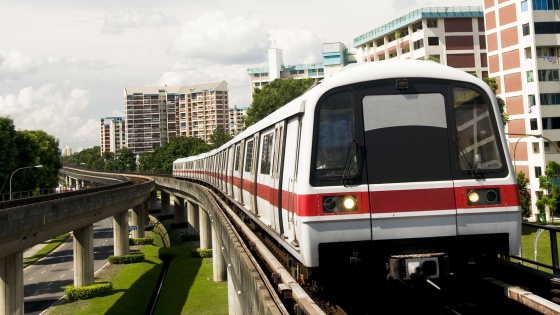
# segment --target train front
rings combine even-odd
[[[350,84],[332,89],[321,97],[316,108],[310,184],[318,191],[319,216],[306,218],[312,238],[316,238],[320,267],[368,264],[368,268],[386,269],[391,279],[432,279],[463,271],[474,265],[494,261],[496,257],[519,253],[521,212],[515,174],[504,139],[501,119],[491,90],[463,71],[443,69],[437,77],[427,77],[430,68],[414,70],[413,65],[400,76]],[[393,76],[399,68],[385,72]]]

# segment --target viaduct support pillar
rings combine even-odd
[[[182,222],[186,222],[185,217],[185,200],[182,198],[175,196],[174,199],[174,206],[175,222],[182,223]]]
[[[199,228],[199,208],[198,204],[188,201],[187,204],[187,212],[188,228],[187,233],[190,235],[195,235],[199,234],[200,229]]]
[[[200,248],[203,249],[211,249],[212,247],[211,232],[211,223],[210,218],[207,212],[202,210],[198,213],[200,213]]]
[[[93,225],[89,225],[87,226],[73,231],[73,244],[74,266],[74,287],[80,287],[89,285],[94,283],[94,257],[93,234]]]
[[[132,209],[132,226],[136,226],[137,228],[136,230],[132,230],[132,238],[143,238],[145,237],[145,233],[144,229],[147,224],[146,224],[145,220],[146,216],[145,211],[146,213],[146,203],[142,203]]]
[[[227,280],[227,269],[223,255],[222,249],[222,245],[219,239],[219,235],[218,231],[214,228],[212,228],[212,239],[213,249],[212,253],[213,263],[213,280],[217,282],[222,282]]]
[[[114,252],[114,256],[123,256],[129,253],[129,249],[128,236],[129,232],[128,221],[128,211],[123,211],[113,216]]]
[[[23,272],[23,252],[21,251],[16,253],[0,258],[0,314],[5,314],[24,315],[24,295]]]
[[[167,215],[169,214],[170,200],[170,194],[165,192],[162,190],[161,192],[160,190],[161,204],[161,214],[163,215]]]
[[[158,207],[157,200],[158,202],[157,194],[157,190],[153,190],[150,195],[149,198],[149,205],[148,210],[158,209]]]

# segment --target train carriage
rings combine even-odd
[[[303,276],[308,277],[310,268],[360,262],[388,266],[391,277],[404,280],[420,275],[427,278],[437,278],[454,268],[489,254],[517,254],[520,242],[521,212],[515,175],[505,140],[501,118],[494,94],[483,81],[465,72],[429,61],[389,60],[348,66],[249,128],[215,151],[221,169],[206,174],[216,178],[211,183],[224,191],[244,212],[296,259]],[[202,155],[179,159],[174,164],[173,176],[199,179]]]

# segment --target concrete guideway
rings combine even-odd
[[[145,217],[142,213],[147,211],[145,204],[155,187],[153,180],[147,180],[143,183],[114,185],[113,189],[94,189],[64,196],[54,196],[50,199],[20,205],[16,203],[8,205],[0,210],[0,314],[23,314],[23,260],[25,250],[31,248],[25,255],[30,257],[48,240],[68,232],[73,232],[74,272],[74,285],[78,287],[91,284],[94,278],[93,263],[93,224],[101,220],[112,216],[114,221],[114,239],[115,255],[125,255],[128,251],[128,210],[133,209],[133,217],[138,221]],[[134,223],[138,225],[143,223]]]

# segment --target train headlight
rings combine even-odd
[[[492,205],[501,204],[501,196],[499,188],[485,188],[483,189],[472,189],[467,192],[468,205],[473,206]]]
[[[468,198],[470,203],[474,203],[478,202],[480,198],[477,192],[473,191],[472,191],[468,194]]]
[[[345,196],[343,200],[343,206],[345,211],[354,211],[356,208],[356,203],[357,205],[356,199],[352,196]]]
[[[322,198],[323,212],[328,213],[356,212],[358,210],[357,204],[357,200],[355,195],[344,195],[340,196],[325,196]]]

